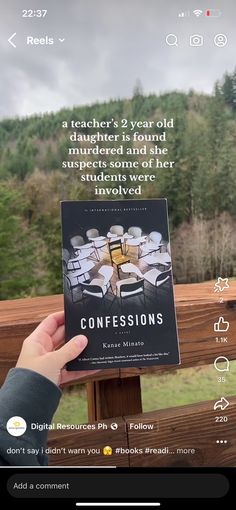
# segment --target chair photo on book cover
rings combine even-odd
[[[62,248],[66,341],[81,332],[88,337],[88,345],[80,356],[68,364],[67,370],[86,370],[176,364],[180,363],[178,338],[173,289],[173,283],[168,221],[167,199],[153,199],[149,200],[97,201],[62,201],[61,206],[62,228]]]

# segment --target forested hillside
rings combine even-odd
[[[21,119],[7,119],[0,122],[0,265],[1,269],[0,286],[0,299],[61,292],[60,231],[60,199],[94,199],[93,184],[81,184],[77,170],[62,170],[62,161],[68,158],[68,139],[61,125],[62,121],[75,119],[87,121],[94,117],[99,121],[112,119],[153,120],[174,117],[175,127],[168,135],[169,159],[176,162],[175,167],[166,171],[158,171],[158,178],[154,187],[152,183],[144,184],[143,198],[168,197],[175,278],[177,282],[200,281],[214,277],[219,274],[233,276],[235,272],[236,219],[236,74],[227,75],[216,85],[212,97],[190,91],[186,93],[175,92],[158,95],[144,96],[140,87],[136,88],[132,99],[110,101],[105,103],[62,110],[58,112]],[[81,132],[94,132],[86,129]]]

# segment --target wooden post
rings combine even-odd
[[[141,391],[140,380],[139,376],[123,378],[118,378],[91,382],[87,383],[88,416],[89,421],[91,422],[114,417],[123,416],[142,413]]]

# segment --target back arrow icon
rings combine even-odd
[[[16,46],[12,40],[16,35],[16,33],[14,33],[9,37],[8,41],[15,49],[16,47]]]

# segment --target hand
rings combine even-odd
[[[48,378],[54,383],[59,385],[65,382],[85,376],[89,372],[68,372],[62,369],[66,363],[77,357],[87,346],[88,340],[84,335],[77,335],[59,349],[56,349],[63,343],[65,334],[64,321],[64,312],[58,312],[50,315],[39,324],[39,326],[25,339],[16,367],[30,369]]]

